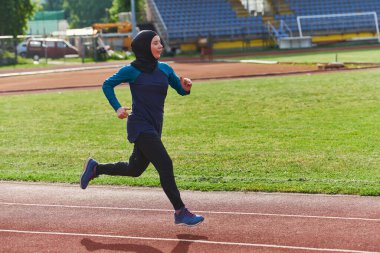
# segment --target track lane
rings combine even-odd
[[[38,246],[33,238],[52,237],[59,244],[65,244],[64,240],[75,241],[75,245],[86,252],[86,247],[97,247],[105,252],[116,246],[108,241],[117,241],[123,246],[137,247],[138,252],[150,247],[167,252],[172,252],[180,244],[190,244],[186,252],[207,252],[200,249],[206,248],[208,252],[339,252],[380,252],[380,230],[379,199],[370,197],[290,194],[238,193],[223,192],[209,193],[183,191],[183,197],[193,210],[197,210],[205,215],[206,221],[201,226],[194,228],[181,227],[173,224],[173,214],[162,191],[157,189],[118,187],[90,187],[84,191],[77,186],[54,184],[30,184],[1,182],[0,185],[2,194],[0,200],[0,236],[8,240],[22,244],[26,240],[28,244]],[[89,240],[87,246],[81,243],[85,238]],[[326,207],[333,211],[326,216]],[[63,252],[72,252],[65,246]],[[301,203],[304,208],[298,209]]]
[[[27,72],[29,75],[15,75],[15,73],[10,73],[14,76],[8,76],[4,73],[0,79],[0,94],[10,94],[24,92],[43,91],[65,89],[86,89],[95,87],[100,88],[106,78],[114,74],[121,66],[110,66],[99,69],[90,69],[86,68],[70,72],[62,72],[64,69],[60,69],[55,72],[51,68],[51,72],[42,74],[38,72],[34,74]],[[194,81],[200,80],[219,79],[247,77],[264,76],[291,74],[298,74],[302,73],[319,72],[316,66],[297,66],[282,64],[271,65],[259,64],[227,63],[204,62],[192,63],[178,63],[174,62],[170,64],[179,76],[189,77]]]

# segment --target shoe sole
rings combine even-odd
[[[201,221],[195,224],[191,225],[190,225],[183,223],[176,223],[174,224],[180,226],[195,227],[201,224],[201,222],[202,224],[204,220]]]
[[[83,168],[83,172],[80,178],[80,185],[81,189],[84,189],[83,190],[87,188],[88,187],[83,188],[82,182],[82,179],[86,171],[86,169],[88,165],[88,164],[92,158],[88,158],[85,162]]]

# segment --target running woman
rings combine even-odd
[[[160,38],[153,30],[143,30],[136,35],[131,44],[136,60],[120,69],[117,73],[105,80],[102,89],[110,104],[116,112],[118,119],[127,119],[127,126],[128,140],[135,145],[128,162],[120,162],[104,164],[99,163],[89,157],[84,166],[84,171],[80,180],[80,187],[85,190],[91,180],[103,174],[108,175],[138,177],[144,172],[151,162],[159,174],[161,186],[174,208],[174,224],[193,226],[200,224],[205,218],[191,213],[184,205],[175,181],[172,161],[161,140],[162,129],[163,125],[164,104],[169,84],[181,96],[190,94],[192,83],[190,79],[177,76],[173,69],[167,64],[159,61],[163,48]],[[122,83],[129,83],[132,96],[132,112],[128,113],[129,108],[124,107],[119,103],[113,88]]]

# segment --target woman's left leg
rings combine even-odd
[[[160,182],[163,189],[173,206],[175,210],[179,210],[185,206],[181,199],[180,194],[175,181],[172,161],[165,148],[161,140],[158,136],[151,134],[146,134],[142,133],[139,137],[138,141],[135,143],[139,149],[144,155],[154,166],[158,172],[160,177]]]

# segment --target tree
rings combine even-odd
[[[79,28],[91,26],[94,23],[99,22],[105,19],[108,15],[107,11],[112,5],[112,0],[103,0],[99,1],[89,0],[64,0],[63,7],[66,12],[67,17],[71,28]]]
[[[9,0],[7,1],[3,1],[0,5],[0,35],[9,35],[13,36],[14,55],[14,59],[13,63],[17,63],[17,36],[25,33],[27,27],[27,23],[29,18],[34,15],[34,10],[35,12],[36,5],[31,2],[31,0]],[[3,58],[1,53],[0,58]]]
[[[110,21],[115,22],[119,21],[118,20],[118,14],[121,12],[130,12],[131,10],[131,0],[113,0],[112,6],[109,11],[110,17]],[[136,10],[135,10],[137,14],[144,8],[144,1],[142,0],[135,0],[135,6]],[[141,15],[137,15],[137,19],[139,19],[138,17]]]
[[[127,12],[131,11],[131,6],[130,1],[126,0],[113,0],[112,6],[109,10],[110,20],[112,22],[117,22],[118,20],[118,13],[123,12]]]
[[[25,33],[27,26],[28,19],[33,16],[36,6],[31,0],[9,0],[3,1],[0,5],[0,35],[12,35],[15,39],[19,35],[21,35]]]

